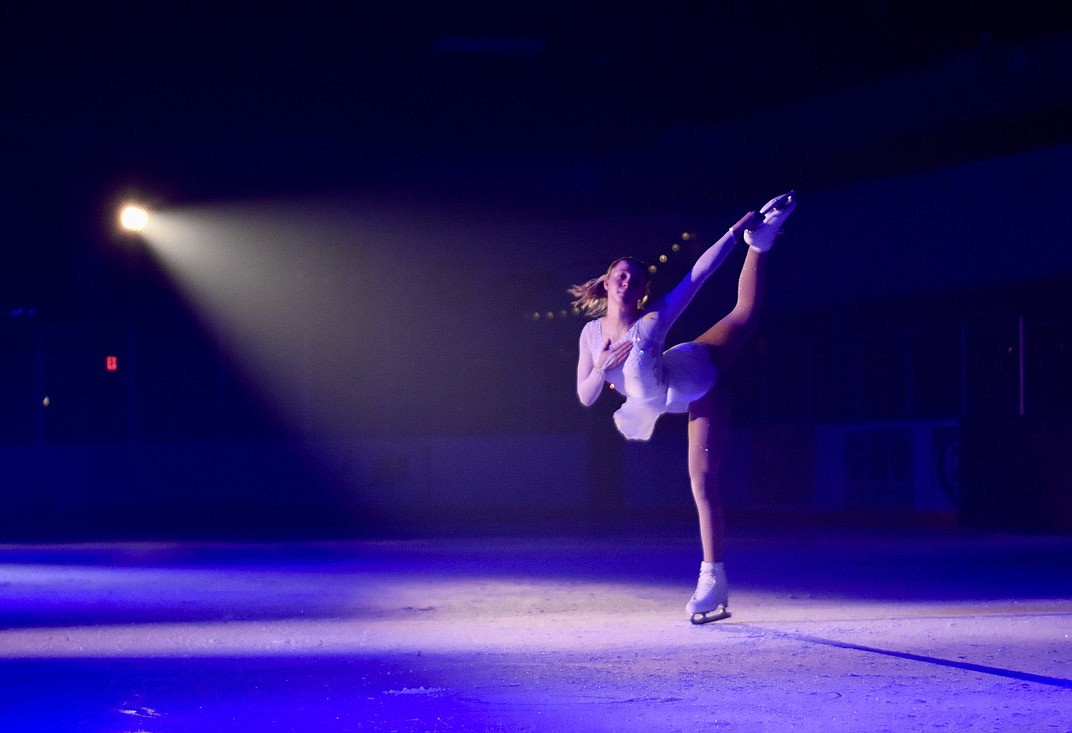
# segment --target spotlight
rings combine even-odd
[[[123,207],[119,216],[119,221],[122,228],[127,231],[136,232],[143,230],[146,226],[148,222],[148,211],[139,205],[129,204]]]

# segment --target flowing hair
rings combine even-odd
[[[569,294],[574,296],[573,305],[579,311],[592,318],[602,317],[607,311],[607,295],[604,285],[610,273],[616,265],[622,262],[627,262],[636,265],[647,279],[649,270],[647,265],[637,258],[627,256],[614,260],[603,275],[589,280],[584,283],[571,286],[568,290]],[[649,298],[646,293],[639,304],[642,309]]]

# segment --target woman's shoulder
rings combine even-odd
[[[667,327],[666,320],[666,315],[663,310],[663,303],[658,301],[650,307],[646,309],[644,315],[638,320],[638,327],[640,331],[640,335],[647,337],[655,337],[660,330]]]
[[[652,327],[665,319],[664,304],[660,301],[658,301],[645,310],[639,321],[643,325],[648,328]]]

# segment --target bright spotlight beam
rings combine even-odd
[[[120,212],[119,221],[122,228],[127,231],[136,232],[142,231],[148,223],[149,216],[147,210],[139,205],[129,204],[124,206]]]

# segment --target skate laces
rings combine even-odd
[[[712,571],[701,571],[698,579],[696,591],[693,597],[699,597],[708,594],[716,585],[716,579]]]

